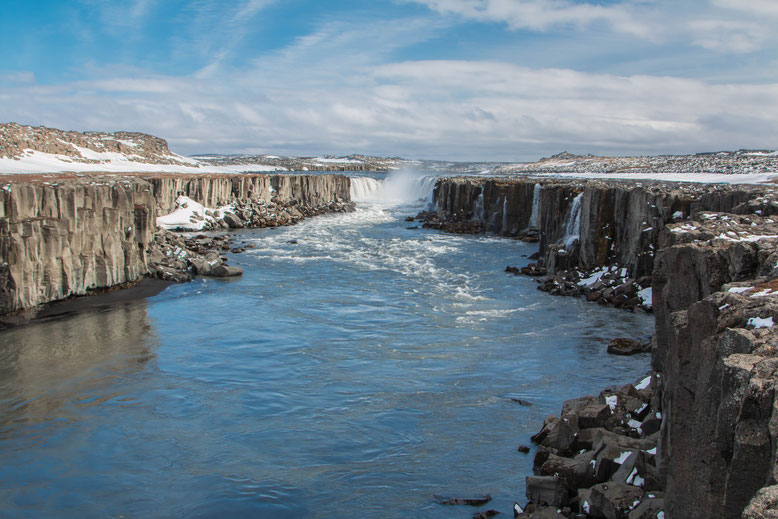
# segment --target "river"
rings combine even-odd
[[[524,503],[524,476],[532,474],[532,456],[516,452],[539,428],[546,414],[557,414],[564,399],[598,393],[603,387],[635,380],[649,370],[648,356],[616,357],[605,354],[606,341],[616,336],[643,337],[651,334],[653,318],[538,292],[534,280],[504,273],[505,265],[524,265],[537,246],[494,236],[458,236],[412,227],[404,218],[424,207],[417,194],[429,188],[429,178],[361,180],[357,212],[318,217],[288,228],[241,231],[235,238],[255,247],[229,259],[245,270],[242,279],[196,279],[145,299],[96,307],[0,332],[0,508],[4,517],[281,517],[298,518],[471,517],[476,508],[437,505],[434,496],[493,495],[488,506],[509,515],[514,500]],[[518,405],[511,397],[532,402],[531,406]]]

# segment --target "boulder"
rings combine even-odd
[[[566,481],[562,478],[553,476],[526,476],[526,495],[529,500],[537,506],[547,505],[546,506],[560,507],[566,503],[568,494],[567,485]]]
[[[224,223],[231,228],[243,228],[245,225],[242,219],[237,215],[233,213],[229,212],[225,212],[223,218]]]
[[[594,463],[595,453],[591,451],[580,453],[573,458],[566,458],[551,454],[539,470],[540,475],[550,476],[557,475],[565,479],[569,490],[576,490],[580,488],[587,488],[597,483],[594,467]]]
[[[214,277],[230,277],[241,276],[243,273],[242,269],[239,267],[228,266],[223,264],[220,264],[213,267],[210,275]]]
[[[588,429],[604,427],[607,421],[612,415],[609,405],[601,403],[599,403],[597,399],[592,399],[585,407],[578,412],[578,424],[581,429]]]
[[[655,519],[660,516],[659,514],[664,511],[664,497],[653,497],[648,496],[640,504],[631,510],[628,515],[628,519]]]
[[[635,505],[636,502],[640,502],[646,493],[640,488],[622,483],[608,482],[596,485],[591,488],[590,501],[590,515],[604,517],[607,519],[622,519],[626,518]]]

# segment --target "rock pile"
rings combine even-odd
[[[231,250],[229,235],[220,235],[214,236],[200,235],[188,238],[163,230],[158,230],[150,247],[148,254],[149,275],[162,279],[181,283],[191,281],[193,275],[217,277],[230,277],[242,275],[242,268],[227,265],[227,259],[223,254]]]
[[[649,375],[637,383],[604,390],[597,397],[587,396],[566,401],[559,417],[553,415],[546,418],[542,428],[532,439],[539,447],[533,464],[537,475],[527,477],[526,483],[528,503],[517,517],[536,518],[581,517],[604,517],[610,519],[655,519],[663,509],[663,493],[656,461],[657,443],[661,421],[660,402],[656,389],[658,380],[656,375]]]

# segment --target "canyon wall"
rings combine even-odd
[[[778,330],[773,325],[778,322],[778,233],[776,191],[772,186],[744,186],[740,187],[592,181],[533,181],[464,178],[442,180],[436,188],[436,217],[452,230],[483,229],[504,235],[536,238],[540,240],[539,256],[549,273],[591,269],[612,264],[627,268],[631,277],[651,276],[656,329],[652,360],[662,416],[657,455],[658,476],[664,489],[664,510],[667,518],[762,518],[778,516]]]
[[[759,187],[622,181],[534,179],[502,179],[469,177],[443,179],[437,184],[434,196],[437,217],[455,227],[459,223],[477,222],[480,229],[506,236],[521,237],[537,233],[544,265],[550,273],[569,269],[590,270],[599,266],[614,264],[627,268],[629,275],[636,278],[650,274],[653,268],[653,260],[661,232],[669,223],[682,220],[699,211],[750,212],[762,209],[764,214],[774,214],[778,208],[767,202],[748,205],[758,199],[764,189]]]
[[[778,319],[778,227],[771,218],[714,214],[700,214],[697,222],[672,226],[661,237],[663,246],[657,255],[653,277],[657,346],[653,354],[653,369],[663,373],[662,396],[663,421],[659,447],[660,472],[667,483],[666,508],[670,517],[737,518],[759,490],[776,483],[776,446],[778,442],[778,403],[775,399],[775,387],[778,382],[778,334],[772,326]],[[778,502],[754,504],[748,517],[756,517]]]
[[[149,245],[154,239],[156,228],[155,217],[172,211],[178,195],[185,195],[209,207],[217,207],[235,200],[255,200],[312,207],[350,201],[350,179],[340,175],[215,175],[211,176],[160,175],[139,177],[89,177],[73,179],[0,182],[0,315],[32,309],[42,304],[139,280],[149,271]]]

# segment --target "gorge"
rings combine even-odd
[[[649,181],[466,177],[437,179],[392,175],[384,179],[334,175],[154,175],[16,180],[2,183],[0,258],[3,314],[31,312],[36,306],[91,290],[132,283],[154,270],[155,218],[175,210],[184,196],[211,209],[231,205],[241,222],[271,229],[235,230],[234,239],[253,246],[241,255],[220,250],[247,273],[237,282],[198,278],[190,285],[173,285],[147,310],[132,304],[2,331],[10,382],[51,370],[53,353],[39,335],[64,335],[67,376],[59,382],[75,396],[84,377],[106,394],[96,419],[110,430],[123,413],[110,394],[121,395],[125,389],[98,380],[117,369],[125,373],[125,359],[143,359],[127,376],[131,389],[124,397],[141,413],[133,416],[147,422],[151,402],[137,380],[158,358],[186,389],[177,396],[200,410],[191,415],[171,402],[161,413],[177,433],[186,436],[182,428],[209,424],[228,447],[227,460],[269,455],[249,440],[250,453],[237,440],[250,432],[227,422],[209,423],[202,404],[212,409],[218,395],[232,403],[222,411],[234,415],[236,425],[261,408],[260,416],[279,418],[262,430],[277,432],[287,420],[314,420],[316,432],[324,436],[332,424],[342,423],[333,439],[348,437],[355,426],[365,441],[339,446],[317,435],[305,442],[325,442],[331,452],[372,452],[367,488],[358,483],[359,461],[318,458],[328,479],[346,478],[329,493],[304,500],[299,492],[310,494],[314,473],[305,484],[297,456],[267,458],[269,465],[284,468],[285,476],[275,482],[247,466],[220,467],[226,480],[205,479],[224,491],[199,505],[270,508],[277,515],[329,516],[357,504],[362,514],[375,515],[399,498],[384,499],[366,489],[408,466],[395,465],[398,459],[434,459],[446,475],[458,474],[455,461],[436,454],[445,445],[457,452],[463,467],[456,486],[427,471],[394,483],[413,497],[400,515],[449,516],[453,512],[426,500],[434,494],[493,492],[493,505],[505,513],[519,499],[524,483],[499,484],[533,468],[513,453],[513,462],[488,459],[493,466],[484,473],[466,437],[480,439],[505,455],[506,444],[522,441],[518,432],[494,436],[483,429],[510,426],[518,419],[525,438],[541,427],[542,416],[559,410],[562,400],[640,379],[649,365],[605,355],[604,345],[615,336],[642,337],[657,332],[652,357],[663,415],[655,465],[664,490],[667,517],[737,517],[755,495],[748,518],[770,508],[775,454],[772,422],[775,338],[769,325],[775,317],[772,283],[778,235],[774,189],[770,186],[659,183]],[[27,451],[34,436],[17,436],[20,422],[54,428],[50,417],[62,413],[66,419],[86,420],[76,403],[36,376],[24,394],[4,398],[15,409],[4,429],[16,446]],[[332,395],[354,395],[352,403],[339,407],[336,399],[320,422],[314,409],[324,403],[303,397],[313,388],[291,384],[290,393],[268,386],[268,392],[252,393],[251,370],[260,370],[268,380],[310,377],[316,366],[328,367],[313,387],[338,387]],[[584,294],[603,305],[534,293],[532,280],[499,273],[518,258],[539,251],[538,263],[523,265],[558,290],[555,293]],[[132,478],[140,476],[126,465],[114,465],[109,459],[113,441],[83,434],[78,427],[62,434],[74,441],[96,441],[96,452],[85,456],[70,454]],[[260,321],[232,337],[212,333],[230,315],[249,319],[252,304],[262,311]],[[448,445],[444,408],[463,406],[473,416]],[[538,241],[538,247],[500,238],[441,235],[429,227],[459,233],[486,232]],[[84,345],[82,353],[69,325],[94,330],[95,344]],[[406,229],[402,219],[423,209],[426,229]],[[333,499],[333,493],[363,487],[369,500]],[[597,285],[605,268],[619,273],[612,293]],[[305,215],[354,210],[357,212],[317,217],[280,231],[274,225],[300,222]],[[395,401],[388,386],[399,384],[399,372],[426,374],[402,383]],[[207,448],[185,440],[183,446],[207,464]],[[246,363],[243,372],[217,353],[221,347]],[[555,363],[554,373],[538,378],[527,369]],[[318,336],[334,351],[337,365],[323,357]],[[373,450],[369,437],[374,433],[390,447]],[[64,487],[42,502],[62,505]],[[229,498],[234,495],[267,496],[260,503]],[[510,397],[536,404],[525,410],[510,404]],[[477,383],[479,377],[503,377],[498,385]],[[555,337],[553,355],[538,337]],[[161,447],[168,441],[161,429],[151,444]],[[187,349],[202,359],[188,368]],[[298,500],[313,507],[302,511],[289,504]],[[295,359],[313,355],[314,364],[297,364]],[[367,424],[386,417],[386,426],[375,429]],[[15,454],[5,460],[9,467],[23,462]],[[233,387],[235,402],[218,387]],[[557,385],[553,396],[543,396],[543,388]],[[393,445],[391,437],[417,431]],[[29,481],[41,479],[33,469],[25,473]],[[182,490],[197,493],[198,485],[183,484]],[[505,347],[520,336],[521,348]],[[352,418],[336,419],[338,408]],[[117,351],[103,344],[126,344]]]

